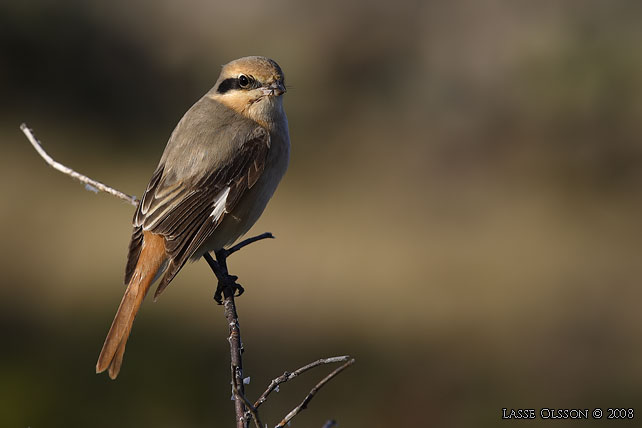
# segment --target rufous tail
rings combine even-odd
[[[96,374],[107,370],[110,378],[115,380],[120,370],[127,341],[136,315],[158,271],[166,258],[164,237],[146,231],[140,255],[134,272],[128,285],[107,336],[96,365]]]

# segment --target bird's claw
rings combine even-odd
[[[235,284],[236,286],[236,292],[235,297],[237,297],[241,296],[244,292],[245,291],[243,287],[239,284]]]
[[[227,297],[232,296],[237,297],[244,293],[244,288],[236,282],[239,276],[231,275],[227,274],[224,279],[219,279],[218,285],[214,296],[214,300],[221,306],[223,302],[223,296]]]

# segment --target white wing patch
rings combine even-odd
[[[218,194],[217,197],[213,203],[214,208],[210,216],[213,217],[214,221],[218,221],[221,216],[224,212],[228,195],[230,191],[230,187],[226,187],[223,191]]]

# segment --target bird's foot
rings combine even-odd
[[[241,285],[236,282],[239,276],[231,275],[226,273],[219,279],[217,288],[214,296],[214,300],[220,305],[221,305],[223,301],[223,297],[228,297],[232,296],[237,297],[243,294],[244,289]]]
[[[230,296],[238,297],[244,292],[244,288],[236,282],[239,276],[231,275],[227,272],[226,255],[222,252],[216,252],[217,260],[214,260],[207,252],[204,256],[218,280],[217,288],[214,297],[214,299],[219,305],[223,303],[223,298],[232,297]]]
[[[270,233],[263,233],[263,234],[247,239],[228,249],[220,249],[215,252],[216,261],[207,251],[203,256],[211,268],[218,280],[218,285],[213,299],[219,304],[223,304],[223,298],[233,297],[237,297],[244,293],[244,288],[236,282],[238,277],[228,273],[227,265],[226,261],[229,256],[246,246],[257,241],[275,237]]]

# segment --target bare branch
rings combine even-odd
[[[237,428],[243,428],[248,426],[250,418],[254,419],[254,424],[259,428],[261,423],[256,408],[247,399],[244,394],[242,353],[243,349],[237,311],[235,303],[235,291],[242,291],[242,287],[236,283],[237,276],[228,275],[227,259],[231,254],[252,243],[265,238],[273,238],[272,233],[265,233],[245,240],[228,250],[223,249],[216,252],[216,262],[208,252],[203,255],[219,282],[214,299],[219,301],[221,293],[224,297],[224,315],[228,323],[230,335],[228,341],[230,345],[232,389],[235,404],[236,424]]]
[[[235,400],[242,400],[248,410],[244,417],[244,422],[249,420],[250,416],[254,420],[254,424],[256,428],[263,428],[263,426],[257,411],[256,409],[239,389],[237,383],[238,380],[235,374],[234,366],[232,369],[232,384]]]
[[[290,412],[275,428],[282,428],[292,419],[303,410],[307,408],[307,406],[317,392],[327,383],[333,378],[350,366],[355,362],[354,357],[347,362],[341,366],[336,369],[323,379],[316,385],[312,388],[308,394],[301,403]]]
[[[269,232],[264,233],[244,240],[230,248],[225,250],[225,257],[228,257],[234,253],[238,251],[244,247],[257,241],[268,238],[273,239],[275,238],[273,234]]]
[[[318,360],[308,364],[292,372],[287,371],[282,375],[272,380],[268,387],[254,404],[254,407],[258,409],[266,400],[269,394],[275,390],[280,384],[288,381],[307,371],[320,365],[342,362],[348,361],[351,357],[348,354],[343,356],[338,356]]]
[[[323,426],[322,428],[334,428],[337,424],[338,423],[334,420],[328,420]]]
[[[245,405],[243,401],[244,395],[242,364],[242,348],[239,323],[234,298],[234,293],[225,297],[224,306],[224,315],[228,322],[230,334],[228,341],[230,345],[231,362],[232,384],[235,401],[236,423],[237,428],[245,428],[246,424],[245,415]]]
[[[126,194],[77,172],[54,160],[42,147],[41,143],[35,136],[30,128],[24,123],[20,127],[20,128],[37,152],[50,166],[59,171],[76,179],[85,185],[88,190],[105,192],[124,200],[135,206],[137,206],[139,202],[137,198]]]

